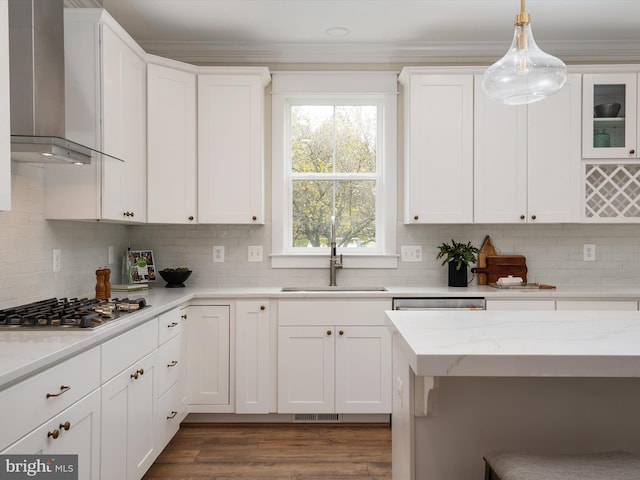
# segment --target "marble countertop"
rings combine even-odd
[[[0,331],[0,389],[5,388],[29,375],[90,348],[145,322],[164,311],[189,302],[224,301],[252,298],[268,299],[377,298],[435,296],[442,297],[482,297],[496,299],[629,299],[640,300],[640,286],[592,286],[560,286],[554,290],[503,290],[485,286],[473,286],[462,288],[439,286],[407,287],[389,286],[383,292],[361,291],[325,291],[281,292],[281,286],[273,287],[230,287],[226,288],[204,287],[177,289],[154,288],[144,292],[129,292],[131,298],[145,297],[150,307],[112,323],[94,330],[54,330],[40,331],[9,329]]]
[[[551,376],[595,377],[640,377],[640,312],[584,311],[445,311],[435,312],[413,311],[388,311],[388,327],[397,335],[415,374],[421,376]]]

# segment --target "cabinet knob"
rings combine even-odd
[[[69,421],[66,421],[66,422],[62,424],[62,422],[59,426],[60,429],[65,429],[63,430],[68,431],[70,429],[71,425]]]
[[[48,432],[47,437],[53,437],[53,439],[57,439],[58,438],[60,433],[58,429],[54,429],[53,431]]]
[[[524,220],[526,218],[525,215],[520,215],[520,220]]]
[[[326,332],[328,336],[332,335],[332,331],[331,330],[327,330],[327,332]]]
[[[140,376],[144,374],[144,369],[140,368],[142,369],[137,370],[135,373],[130,375],[130,377],[134,379],[138,379],[139,377]]]
[[[130,212],[130,216],[133,217],[135,216],[135,212]]]
[[[255,216],[252,216],[252,220],[255,221],[257,220],[257,216],[253,215]]]
[[[265,305],[260,305],[260,307],[259,307],[261,311],[263,311],[267,308],[266,307]]]
[[[184,314],[182,315],[181,316],[182,319],[187,319],[187,314]]]
[[[68,386],[62,385],[60,386],[60,390],[58,393],[54,394],[48,393],[46,394],[46,398],[57,397],[67,392],[72,387]]]
[[[414,215],[413,219],[414,217],[414,221],[415,219],[416,221],[420,218],[419,217],[418,215]]]
[[[537,218],[537,216],[536,215],[532,215],[531,218],[532,220],[536,220]]]
[[[340,336],[344,335],[344,331],[343,330],[339,330],[339,334]]]
[[[193,221],[194,220],[194,216],[190,216],[189,215],[188,220]]]
[[[632,155],[635,154],[635,149],[632,149],[628,152]]]

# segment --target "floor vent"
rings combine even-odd
[[[341,422],[341,418],[339,414],[315,414],[294,414],[293,422],[308,423],[337,423]]]

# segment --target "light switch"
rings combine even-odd
[[[219,263],[224,262],[225,253],[224,250],[224,246],[214,246],[213,249],[213,262],[215,263]]]

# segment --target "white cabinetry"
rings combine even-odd
[[[638,75],[634,73],[605,73],[601,74],[583,74],[583,110],[582,157],[587,158],[605,158],[634,159],[638,157],[637,138],[637,81]],[[596,114],[595,107],[600,104],[620,103],[620,109],[616,116],[603,117]]]
[[[532,222],[543,223],[576,222],[580,220],[581,165],[580,146],[580,135],[581,79],[579,74],[569,74],[567,83],[560,92],[542,101],[526,106],[507,106],[492,101],[486,97],[480,86],[480,76],[476,77],[475,98],[474,223],[521,223]]]
[[[120,158],[122,162],[106,156],[92,161],[92,165],[73,168],[57,165],[46,166],[46,217],[52,219],[93,219],[126,222],[146,222],[146,70],[143,51],[123,29],[103,9],[65,9],[65,71],[66,131],[70,139]]]
[[[94,390],[93,392],[71,406],[2,452],[3,455],[14,454],[18,455],[31,454],[48,455],[52,456],[66,454],[78,456],[78,463],[77,478],[89,480],[100,480],[100,390]]]
[[[140,479],[151,465],[157,456],[155,411],[158,385],[158,320],[153,320],[104,343],[101,347],[102,353],[102,375],[104,383],[102,387],[101,480]],[[117,371],[123,364],[127,366],[121,371]]]
[[[278,305],[278,413],[391,413],[391,338],[388,330],[384,325],[384,310],[391,307],[389,301],[281,301]]]
[[[264,224],[264,110],[265,88],[270,79],[268,69],[261,67],[243,68],[210,67],[201,69],[198,78],[198,223],[245,224]]]
[[[147,179],[148,201],[148,223],[197,223],[196,201],[197,197],[196,178],[197,174],[196,139],[196,75],[194,67],[176,62],[176,65],[170,66],[151,63],[147,65],[148,121],[148,166]]]
[[[188,392],[191,406],[190,412],[212,412],[211,406],[230,405],[230,307],[226,305],[222,306],[192,306],[188,308],[187,326],[188,348],[187,356],[188,372]]]
[[[573,310],[596,311],[634,311],[638,310],[638,301],[630,300],[556,300],[556,310]]]
[[[404,68],[400,76],[400,82],[404,87],[405,109],[405,223],[471,223],[473,219],[473,78],[472,74],[448,75],[427,74],[421,68]]]
[[[556,310],[555,301],[550,299],[528,300],[500,300],[486,299],[486,310],[494,311],[501,310],[530,311],[547,311]]]
[[[0,0],[0,211],[11,209],[11,170],[10,147],[10,98],[9,63],[8,0]]]
[[[175,308],[158,316],[158,337],[159,341],[158,356],[158,396],[156,412],[156,451],[160,453],[178,431],[180,423],[187,414],[186,383],[186,350],[185,346],[186,340],[183,327],[187,317],[187,307],[182,308]]]
[[[275,355],[275,345],[272,345],[270,308],[268,300],[258,300],[254,301],[236,301],[235,316],[236,337],[235,348],[235,375],[236,379],[235,412],[239,413],[265,414],[270,412],[270,401],[273,382],[276,373],[273,369],[272,355]]]

